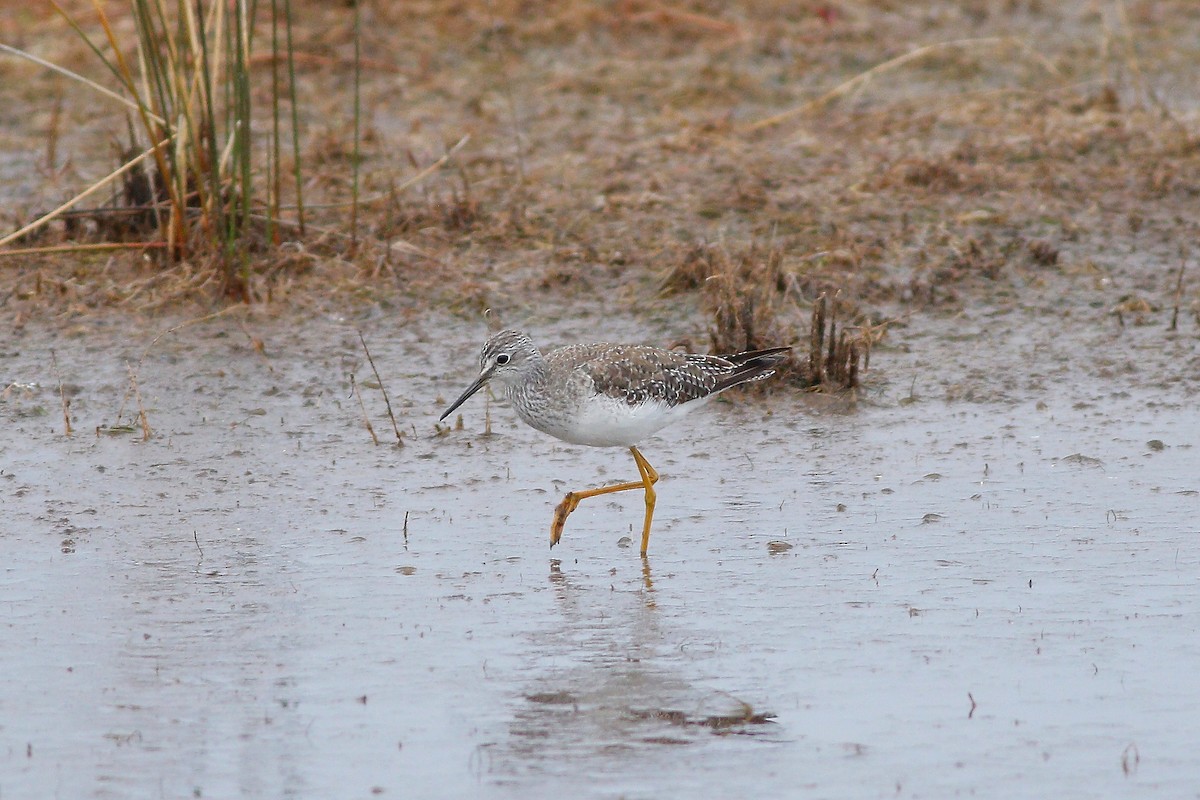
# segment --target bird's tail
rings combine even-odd
[[[766,379],[774,374],[776,366],[785,359],[791,348],[786,346],[720,356],[735,365],[736,369],[719,383],[716,392],[742,384]]]
[[[781,362],[791,350],[791,347],[776,347],[762,350],[750,351],[729,355],[721,356],[723,358],[739,367],[757,367],[770,368]]]

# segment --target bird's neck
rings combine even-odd
[[[519,408],[529,408],[537,405],[543,400],[547,374],[547,368],[544,360],[539,358],[533,360],[528,367],[528,371],[521,381],[506,386],[506,393],[510,401]]]

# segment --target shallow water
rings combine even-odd
[[[1200,658],[1200,461],[1194,448],[1200,413],[1186,390],[1123,386],[1086,374],[1042,388],[1057,367],[1012,382],[999,400],[969,403],[961,391],[909,385],[906,371],[931,354],[876,356],[892,376],[852,413],[834,413],[797,398],[711,405],[642,448],[663,476],[649,558],[637,557],[642,501],[636,493],[586,500],[569,520],[562,544],[547,550],[550,513],[563,492],[635,475],[627,452],[566,446],[522,426],[498,403],[486,437],[482,396],[464,406],[465,428],[436,436],[432,421],[472,376],[476,330],[446,344],[435,325],[366,329],[407,439],[404,448],[371,445],[346,375],[369,380],[352,328],[335,321],[253,325],[267,347],[258,354],[237,324],[223,319],[159,341],[137,371],[152,436],[94,431],[115,421],[127,374],[155,333],[123,325],[25,333],[1,357],[1,551],[0,797],[562,797],[816,796],[821,797],[1200,797],[1200,688],[1192,673]],[[72,398],[75,436],[64,437],[52,350]],[[394,440],[377,391],[363,390],[379,437]]]

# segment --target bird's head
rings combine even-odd
[[[504,330],[493,335],[485,343],[480,354],[480,375],[438,419],[442,421],[493,378],[509,386],[517,385],[525,380],[528,373],[541,358],[541,353],[525,333],[513,330]]]

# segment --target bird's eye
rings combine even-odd
[[[509,363],[511,359],[510,355],[506,353],[502,353],[496,357],[496,364],[501,366],[505,365]]]

